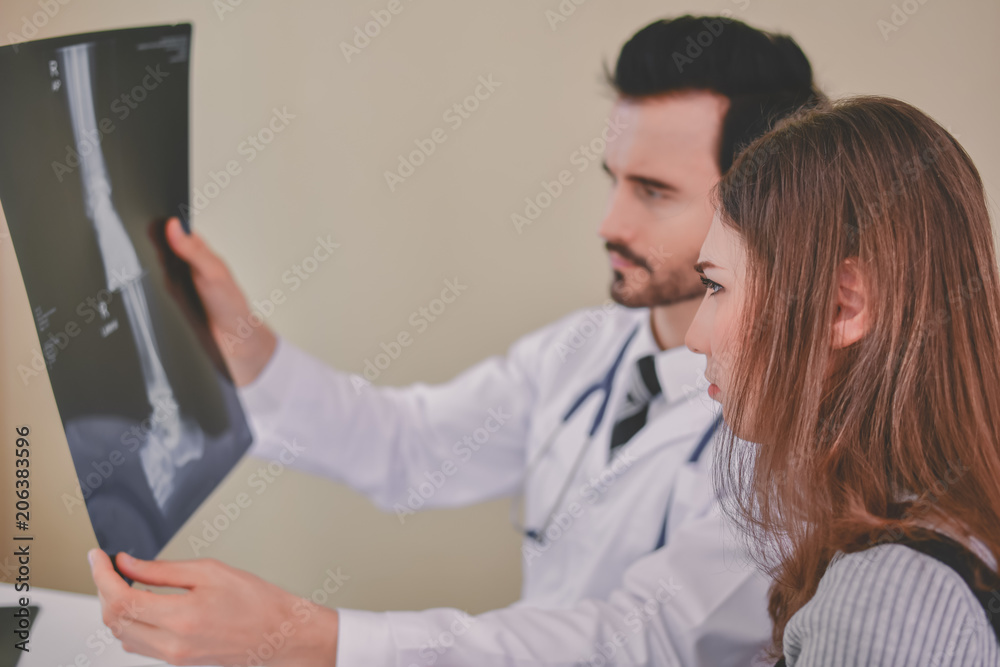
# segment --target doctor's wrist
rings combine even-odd
[[[236,387],[244,387],[254,382],[260,375],[274,355],[277,347],[277,335],[268,327],[264,324],[244,338],[239,336],[235,341],[227,337],[223,341],[222,352]]]
[[[308,616],[287,643],[285,652],[280,661],[273,664],[283,667],[334,667],[337,663],[337,651],[339,631],[339,616],[337,611],[310,603],[306,605]]]

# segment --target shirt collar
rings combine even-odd
[[[642,318],[635,346],[636,352],[632,357],[632,364],[641,356],[648,354],[654,354],[657,377],[667,403],[686,400],[706,391],[707,383],[704,377],[706,366],[706,359],[704,355],[693,352],[684,344],[662,351],[656,342],[652,331],[651,312],[644,308],[645,314]]]

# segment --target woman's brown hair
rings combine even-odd
[[[720,182],[717,194],[722,222],[739,233],[747,252],[747,298],[739,351],[731,361],[725,413],[728,427],[716,472],[726,508],[743,524],[758,560],[773,576],[769,607],[779,651],[787,620],[815,594],[819,580],[837,551],[854,552],[904,536],[925,537],[943,532],[969,545],[974,537],[994,558],[1000,555],[1000,290],[992,230],[982,181],[969,156],[944,128],[913,106],[889,98],[859,97],[796,115],[750,145]],[[856,262],[865,283],[869,311],[868,327],[862,339],[840,350],[833,347],[838,275],[845,262]],[[984,588],[993,583],[995,573],[983,567],[976,580]]]

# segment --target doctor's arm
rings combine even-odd
[[[447,383],[436,385],[416,384],[406,388],[376,387],[360,377],[337,371],[272,333],[265,324],[251,328],[248,303],[223,261],[194,233],[186,235],[177,220],[170,220],[166,235],[174,251],[191,266],[193,281],[203,301],[213,333],[238,387],[256,438],[249,454],[346,483],[365,494],[384,510],[411,511],[418,507],[451,506],[476,502],[514,493],[523,473],[526,440],[546,336],[545,329],[517,342],[508,355],[488,358]],[[434,493],[414,494],[429,483]]]
[[[180,595],[161,595],[128,587],[115,573],[106,554],[95,552],[93,569],[107,623],[128,649],[181,664],[243,664],[263,647],[273,653],[270,665],[337,665],[341,667],[475,666],[558,667],[610,664],[626,666],[675,665],[715,667],[749,664],[770,636],[765,604],[768,583],[744,558],[720,515],[712,511],[671,532],[669,544],[631,565],[620,586],[605,600],[585,600],[568,609],[549,610],[517,605],[472,617],[455,608],[380,613],[319,607],[253,576],[212,560],[147,562],[119,556],[119,568],[136,581],[188,589]]]
[[[499,667],[562,667],[610,664],[625,666],[675,665],[709,667],[750,664],[769,640],[771,627],[766,610],[768,582],[747,559],[717,511],[694,519],[671,533],[668,545],[635,562],[626,572],[620,587],[605,599],[586,599],[567,609],[540,609],[521,604],[471,617],[456,609],[379,613],[339,609],[338,667],[405,667],[412,665]]]

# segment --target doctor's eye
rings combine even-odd
[[[713,295],[724,288],[721,285],[715,282],[701,274],[700,279],[703,284]]]
[[[636,185],[637,187],[641,198],[654,201],[666,199],[667,193],[662,189],[641,183]]]

